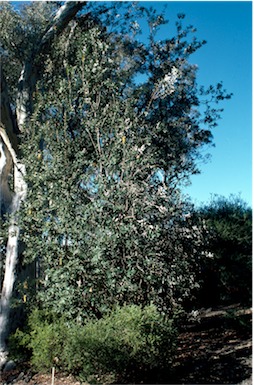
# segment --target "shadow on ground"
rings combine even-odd
[[[178,339],[178,345],[176,358],[174,362],[172,371],[161,373],[150,380],[146,379],[146,383],[177,384],[238,384],[242,382],[252,385],[251,377],[252,373],[252,329],[251,325],[252,319],[251,309],[241,309],[237,307],[220,309],[215,311],[210,309],[201,311],[196,319],[188,320],[182,329]]]

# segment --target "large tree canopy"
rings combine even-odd
[[[127,3],[59,2],[28,3],[17,12],[7,3],[1,3],[0,23],[2,87],[1,121],[3,125],[1,140],[3,165],[1,169],[1,206],[2,220],[6,222],[6,213],[10,214],[10,230],[16,234],[12,249],[7,242],[2,238],[2,255],[10,256],[13,265],[9,273],[13,278],[18,258],[18,239],[21,225],[25,262],[37,260],[40,271],[36,294],[39,305],[57,313],[80,319],[88,315],[99,317],[113,305],[128,303],[148,304],[153,301],[161,311],[168,312],[195,288],[195,275],[196,263],[201,254],[201,232],[187,219],[193,207],[181,196],[181,184],[187,183],[190,175],[198,172],[197,163],[201,147],[212,142],[212,130],[219,116],[218,102],[228,97],[221,83],[206,89],[197,85],[197,66],[190,63],[190,56],[205,43],[192,36],[195,31],[192,26],[184,28],[182,13],[178,17],[175,36],[161,41],[156,39],[156,33],[161,24],[165,23],[164,16],[136,4]],[[2,325],[7,324],[9,303],[13,285],[8,285],[6,262],[2,298],[7,303],[1,307]],[[146,18],[150,31],[147,45],[138,36],[140,18]],[[8,181],[8,175],[12,169],[18,174]],[[4,351],[4,334],[0,348]],[[25,292],[33,287],[25,284]],[[6,298],[6,286],[10,292]]]

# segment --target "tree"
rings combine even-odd
[[[18,249],[19,227],[17,220],[17,213],[26,194],[26,183],[24,179],[25,170],[19,159],[19,134],[23,129],[32,111],[32,96],[38,75],[37,69],[39,58],[43,55],[55,36],[59,35],[75,15],[86,3],[72,2],[63,5],[51,20],[47,27],[43,13],[41,22],[33,32],[28,28],[31,15],[29,11],[26,17],[28,23],[24,22],[22,16],[15,12],[9,4],[1,4],[1,25],[3,26],[1,36],[1,106],[1,167],[0,171],[1,179],[1,214],[7,212],[11,217],[6,252],[5,271],[1,293],[0,334],[0,367],[4,364],[6,357],[5,341],[7,332],[10,303],[15,277],[15,269],[18,259]],[[16,74],[21,71],[13,87],[13,78],[10,83],[10,94],[5,80],[13,63]],[[10,169],[13,174],[13,186],[11,191],[8,180]],[[12,103],[15,103],[15,112],[13,112]]]
[[[230,304],[238,302],[242,304],[250,305],[252,296],[252,210],[240,197],[232,195],[228,198],[217,196],[214,197],[210,204],[205,205],[199,209],[197,215],[205,221],[207,233],[207,239],[206,250],[210,254],[210,258],[206,258],[202,264],[202,275],[203,283],[200,290],[199,295],[202,305],[211,305],[222,303]]]
[[[10,305],[18,256],[18,242],[20,230],[20,208],[23,203],[22,233],[26,248],[26,258],[41,258],[45,285],[46,301],[54,302],[55,310],[63,311],[65,294],[68,301],[86,296],[81,302],[89,314],[103,313],[104,295],[109,296],[108,304],[118,301],[148,301],[156,297],[162,287],[160,306],[167,306],[181,297],[181,286],[185,292],[192,277],[184,275],[189,268],[187,247],[190,233],[185,231],[184,217],[188,209],[180,196],[179,184],[197,171],[196,162],[200,147],[212,141],[211,129],[216,123],[220,111],[212,106],[228,96],[220,84],[207,90],[197,87],[196,76],[197,67],[188,63],[188,57],[205,43],[194,39],[190,42],[186,37],[193,28],[184,29],[181,22],[183,15],[179,15],[176,37],[158,43],[154,37],[159,25],[165,22],[163,16],[128,4],[126,10],[119,13],[117,6],[82,2],[67,2],[63,5],[54,2],[27,5],[22,12],[17,12],[8,4],[1,4],[1,61],[1,102],[1,210],[3,221],[9,216],[9,238],[5,248],[6,259],[2,293],[0,321],[1,329],[0,341],[1,363],[6,359],[5,343]],[[150,31],[150,43],[146,46],[136,39],[138,25],[134,17],[147,14]],[[141,84],[137,84],[137,76],[141,72],[147,79]],[[197,110],[201,103],[207,105],[202,117]],[[151,288],[155,297],[146,297]],[[112,276],[105,281],[105,274],[111,274],[113,268]],[[14,177],[7,181],[10,170]],[[120,272],[117,260],[122,264]],[[114,279],[118,287],[113,289]],[[125,283],[126,272],[130,275]],[[169,270],[172,274],[166,279]]]

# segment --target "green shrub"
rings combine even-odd
[[[78,358],[82,358],[82,366],[95,365],[91,369],[96,371],[103,372],[108,369],[111,372],[123,372],[131,367],[140,368],[148,367],[153,368],[170,364],[175,343],[176,332],[174,328],[172,320],[168,320],[158,312],[155,306],[151,305],[144,308],[135,305],[119,307],[103,318],[97,321],[88,321],[82,329],[75,329],[75,336],[65,348],[69,350],[65,358],[68,363],[70,370],[73,365],[73,357],[78,354]],[[82,352],[82,357],[76,352]]]
[[[211,258],[205,258],[201,260],[200,265],[202,273],[202,280],[197,298],[200,302],[200,306],[213,306],[221,304],[230,304],[239,302],[244,305],[251,306],[252,300],[252,209],[240,198],[236,196],[232,196],[229,198],[219,197],[215,197],[210,204],[200,208],[198,215],[205,223],[207,232],[206,237],[207,242],[205,246],[207,252],[210,252]]]
[[[174,325],[174,320],[170,320],[159,312],[154,305],[147,306],[143,308],[135,305],[118,307],[100,320],[89,320],[82,326],[72,323],[68,323],[61,319],[49,323],[48,318],[43,319],[40,312],[33,312],[29,322],[30,330],[29,337],[29,343],[25,333],[23,340],[32,349],[32,364],[39,370],[48,370],[54,365],[66,372],[71,373],[91,382],[104,381],[123,380],[123,376],[127,376],[127,373],[168,367],[171,363],[176,340],[176,329]]]
[[[16,358],[21,358],[20,354],[16,354],[22,350],[26,352],[26,356],[30,354],[31,363],[33,364],[36,369],[41,370],[50,369],[53,365],[55,360],[61,353],[64,341],[67,331],[67,326],[63,319],[56,320],[51,314],[35,309],[29,317],[25,332],[17,329],[14,335],[10,336],[11,355]]]

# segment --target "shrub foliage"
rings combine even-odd
[[[42,370],[50,370],[53,365],[65,372],[71,373],[90,381],[98,379],[122,380],[135,371],[135,376],[140,371],[165,368],[170,366],[175,348],[177,332],[174,318],[170,319],[160,313],[153,304],[143,308],[135,304],[122,307],[117,307],[112,311],[99,320],[86,320],[83,325],[78,325],[63,318],[58,319],[36,309],[29,317],[29,326],[26,332],[17,331],[12,338],[16,345],[28,347],[31,351],[31,361],[35,368]]]
[[[232,195],[228,198],[217,196],[213,199],[211,203],[198,210],[197,214],[201,220],[205,221],[207,235],[204,249],[210,254],[210,258],[204,258],[200,265],[203,277],[203,281],[199,294],[202,305],[210,305],[230,303],[239,303],[251,306],[252,290],[252,210],[240,197]]]

